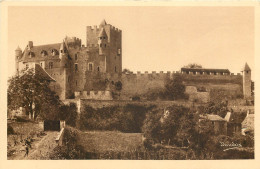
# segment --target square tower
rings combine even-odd
[[[106,59],[106,73],[121,73],[122,71],[122,31],[109,24],[108,25],[104,19],[99,26],[100,27],[94,26],[95,27],[87,26],[86,46],[90,48],[91,47],[99,48],[99,55],[104,55]]]

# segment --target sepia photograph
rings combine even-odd
[[[7,109],[5,113],[7,130],[7,160],[182,160],[255,160],[255,82],[256,78],[255,71],[255,6],[104,6],[24,6],[8,6],[7,19],[7,71]]]

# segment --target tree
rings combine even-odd
[[[40,74],[36,74],[33,69],[25,70],[20,72],[20,76],[18,73],[14,76],[8,80],[8,109],[15,110],[21,107],[25,108],[26,111],[29,116],[34,119],[39,115],[44,118],[54,119],[57,118],[57,113],[59,105],[61,104],[59,98],[55,94],[49,87],[50,81],[47,77]]]
[[[131,73],[131,71],[129,69],[125,68],[124,68],[122,72],[123,73]]]
[[[202,65],[194,63],[191,63],[185,66],[183,67],[186,68],[202,68]]]
[[[183,80],[181,76],[182,75],[175,75],[173,79],[171,81],[170,79],[166,81],[165,88],[165,94],[168,99],[173,100],[180,99],[184,99],[185,97],[185,85],[183,84]]]

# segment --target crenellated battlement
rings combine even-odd
[[[93,25],[95,26],[87,26],[87,30],[89,31],[96,32],[100,31],[103,27],[101,26]],[[120,32],[119,33],[123,31],[121,30],[120,29],[113,26],[109,24],[106,25],[109,25],[111,30],[116,32]]]

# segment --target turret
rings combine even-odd
[[[16,61],[15,67],[16,65],[16,70],[18,73],[19,69],[19,59],[21,59],[22,55],[22,51],[20,47],[18,46],[16,50],[15,51],[15,63]]]
[[[66,46],[64,42],[62,42],[61,45],[59,54],[59,58],[61,59],[60,63],[60,67],[64,68],[68,66],[68,52]]]
[[[106,50],[107,52],[108,44],[108,37],[104,28],[102,28],[98,36],[99,53],[101,55],[105,54]]]
[[[250,99],[251,95],[251,70],[247,63],[246,63],[242,71],[243,73],[243,91],[244,99]]]

